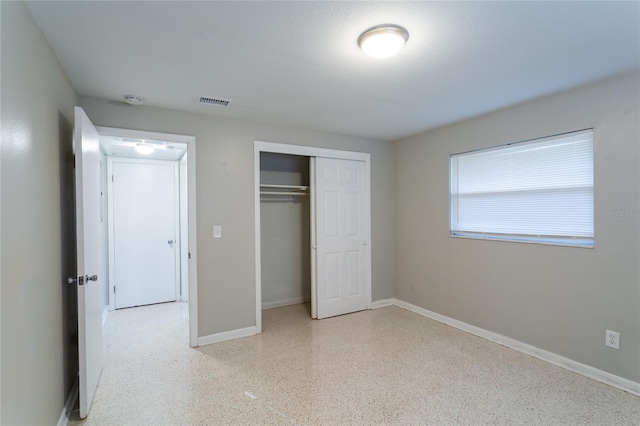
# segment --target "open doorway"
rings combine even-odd
[[[260,207],[261,229],[261,262],[262,310],[303,303],[311,316],[311,253],[310,166],[310,157],[267,152],[260,152]]]
[[[106,188],[102,202],[107,205],[108,275],[108,285],[105,289],[105,295],[110,311],[164,303],[175,303],[188,310],[188,341],[190,346],[197,346],[197,296],[195,222],[195,137],[97,127],[100,137],[100,148],[105,166],[103,173]]]

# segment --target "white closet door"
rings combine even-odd
[[[317,313],[319,319],[363,310],[369,308],[370,268],[370,254],[367,238],[368,211],[365,207],[366,186],[365,163],[360,161],[344,160],[317,157],[315,166],[316,222],[317,296]]]

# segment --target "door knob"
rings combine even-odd
[[[77,283],[79,285],[83,285],[87,282],[91,281],[95,281],[99,280],[97,275],[88,276],[90,275],[86,275],[84,276],[74,277],[70,277],[66,280],[68,284],[73,284]]]
[[[167,241],[169,242],[168,243],[171,248],[173,248],[174,241],[175,240],[171,239]]]

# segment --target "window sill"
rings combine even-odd
[[[492,241],[515,243],[533,244],[542,245],[554,246],[569,247],[587,249],[593,249],[595,246],[594,242],[581,244],[562,241],[544,240],[538,240],[531,238],[513,238],[497,236],[470,235],[460,234],[449,234],[449,238],[456,238],[477,240]]]

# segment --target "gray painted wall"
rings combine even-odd
[[[200,336],[238,329],[255,325],[254,184],[253,145],[255,140],[366,152],[371,153],[372,167],[372,235],[373,301],[393,297],[393,145],[389,142],[231,119],[145,106],[139,107],[88,97],[80,97],[80,104],[95,125],[191,135],[196,137],[198,264],[198,320]],[[223,239],[212,239],[213,224],[223,224]]]
[[[1,220],[1,326],[2,330],[1,365],[1,424],[56,424],[65,401],[65,357],[65,346],[76,344],[68,341],[63,328],[63,297],[67,284],[62,282],[61,231],[60,150],[62,128],[73,122],[73,107],[77,101],[75,92],[40,30],[36,25],[24,3],[0,2],[1,20],[1,127],[2,131],[1,192],[2,215]]]
[[[638,215],[610,216],[607,211],[639,210],[640,75],[634,73],[554,95],[395,142],[396,179],[395,184],[395,294],[397,298],[436,312],[515,339],[631,380],[640,381],[640,232]],[[448,237],[448,162],[450,154],[581,129],[595,127],[595,249],[584,249],[452,238]],[[605,329],[621,332],[621,350],[615,350],[604,346]]]
[[[295,196],[290,203],[287,196],[261,196],[261,268],[262,300],[263,304],[281,302],[292,299],[310,300],[311,290],[310,251],[310,201],[308,196]],[[309,185],[309,157],[270,153],[261,153],[261,184],[296,185]]]

